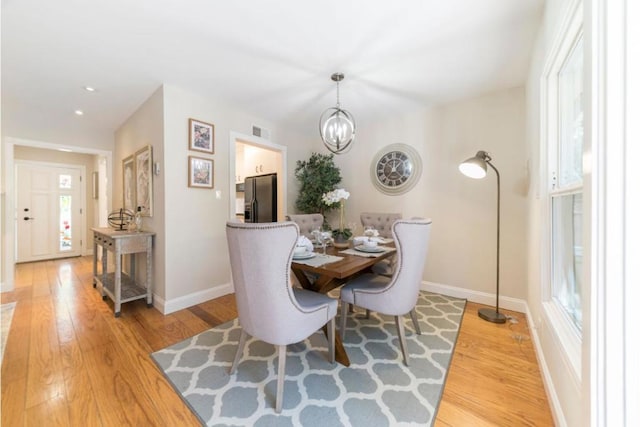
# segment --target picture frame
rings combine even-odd
[[[209,189],[213,188],[214,182],[214,164],[213,159],[204,158],[193,156],[189,156],[188,167],[188,186],[195,188],[205,188]]]
[[[141,207],[141,216],[153,217],[153,164],[152,149],[151,145],[147,145],[135,153],[136,200],[134,211],[135,213],[137,211],[137,207]]]
[[[189,150],[198,151],[214,154],[214,137],[215,125],[190,118],[189,121]]]
[[[123,184],[123,208],[135,213],[136,205],[136,184],[135,161],[134,155],[132,154],[124,158],[122,162]]]

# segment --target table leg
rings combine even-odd
[[[94,236],[93,251],[93,287],[96,288],[97,284],[96,275],[97,277],[97,259],[98,253],[97,255],[98,250],[98,246]]]
[[[104,246],[101,252],[102,252],[102,269],[101,274],[106,280],[107,272],[108,251]],[[104,291],[105,282],[103,280],[101,290],[101,295],[104,301],[106,298],[106,294]]]
[[[153,266],[152,264],[153,260],[151,248],[151,239],[150,237],[148,242],[149,248],[146,253],[146,265],[147,271],[146,278],[147,300],[147,307],[149,308],[153,306],[152,301],[152,276]]]
[[[122,262],[121,260],[122,256],[119,252],[115,252],[115,266],[114,289],[115,299],[114,303],[114,307],[115,317],[120,317],[121,311],[121,272]]]
[[[350,361],[347,354],[340,337],[339,331],[335,331],[335,360],[340,363],[347,367],[351,366],[350,365]],[[328,338],[327,324],[323,328],[324,333]]]

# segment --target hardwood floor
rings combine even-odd
[[[229,295],[165,316],[154,309],[147,309],[143,300],[123,304],[121,318],[113,318],[113,303],[103,301],[98,291],[93,288],[91,256],[17,265],[15,291],[1,294],[1,303],[17,302],[2,364],[1,391],[1,423],[2,427],[23,426],[197,426],[199,422],[151,361],[150,353],[237,317],[234,297]],[[505,312],[515,316],[519,323],[496,325],[479,319],[476,312],[479,305],[468,303],[435,426],[549,426],[553,423],[524,316],[519,313]]]

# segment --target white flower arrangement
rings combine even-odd
[[[339,188],[332,191],[322,194],[322,200],[326,205],[331,206],[343,200],[347,200],[351,194],[343,188]]]

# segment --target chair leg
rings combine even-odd
[[[284,384],[285,369],[286,357],[286,345],[279,345],[278,348],[278,366],[277,389],[276,405],[275,412],[280,413],[282,409],[282,405]]]
[[[240,338],[235,356],[230,370],[230,374],[234,373],[237,367],[240,358],[243,352],[243,350],[245,345],[246,339],[248,335],[244,329],[242,329]]]
[[[421,335],[421,332],[417,318],[415,310],[415,308],[410,311],[410,316],[412,320],[415,330],[415,332],[419,335]]]
[[[348,306],[349,304],[342,302],[341,305],[341,313],[340,324],[341,322],[340,331],[340,335],[342,340],[344,340],[345,332],[346,328],[347,312]]]
[[[395,320],[398,332],[398,335],[401,349],[403,356],[405,366],[409,366],[409,359],[407,349],[403,319],[401,316],[395,316]]]
[[[329,360],[331,364],[335,364],[335,317],[332,317],[330,321],[329,320],[327,339],[328,337],[328,342]]]
[[[365,319],[366,317],[366,319],[370,319],[370,310],[368,309],[366,309]]]

